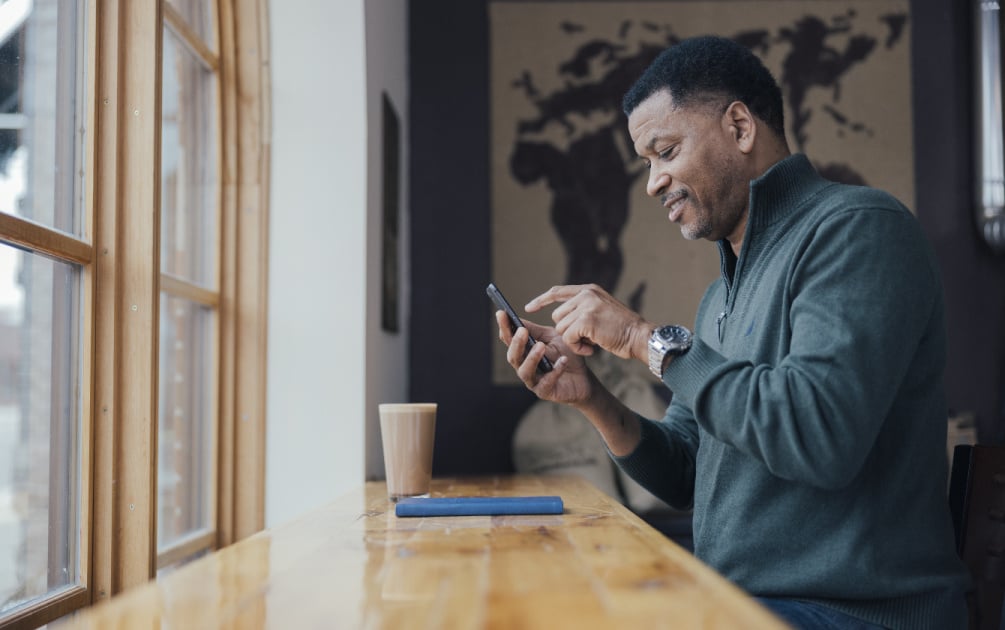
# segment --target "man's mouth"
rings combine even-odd
[[[686,192],[681,191],[664,196],[662,205],[670,211],[668,217],[671,222],[677,222],[680,218],[687,196]]]

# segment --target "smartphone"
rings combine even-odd
[[[499,290],[493,283],[489,283],[486,289],[486,293],[492,300],[498,309],[506,313],[510,323],[511,332],[515,333],[517,329],[523,325],[515,311]],[[542,357],[538,365],[538,370],[543,373],[550,372],[554,367],[547,357]],[[536,342],[532,336],[529,336],[526,348],[528,352]]]

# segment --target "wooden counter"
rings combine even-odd
[[[438,479],[433,482],[433,496],[492,495],[561,495],[566,507],[563,515],[528,516],[396,518],[382,482],[368,482],[364,488],[283,526],[273,528],[194,562],[161,579],[128,592],[54,626],[59,629],[168,628],[498,628],[502,629],[607,628],[675,628],[770,629],[786,627],[756,602],[587,482],[574,478],[536,477],[506,477],[482,479]]]

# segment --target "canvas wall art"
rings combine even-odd
[[[840,181],[867,184],[888,190],[911,208],[914,200],[908,0],[761,0],[614,2],[522,2],[498,0],[489,4],[490,53],[492,278],[517,307],[554,284],[596,282],[655,322],[692,324],[699,298],[720,267],[716,248],[706,241],[686,242],[658,203],[645,195],[645,170],[635,155],[620,106],[620,98],[645,67],[664,47],[689,36],[712,34],[728,36],[749,47],[762,58],[782,86],[790,150],[805,153],[825,176]],[[494,339],[493,383],[517,383],[505,359],[505,348]],[[651,379],[644,365],[599,366],[614,379]]]

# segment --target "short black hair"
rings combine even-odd
[[[660,53],[624,96],[622,106],[626,115],[630,115],[642,102],[660,90],[668,90],[675,105],[679,107],[720,99],[743,102],[756,117],[764,121],[780,137],[784,138],[784,116],[781,90],[771,74],[758,57],[747,48],[727,38],[712,36],[703,36],[683,40]]]

